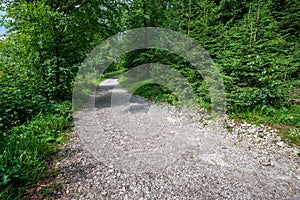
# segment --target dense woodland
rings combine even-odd
[[[161,27],[180,32],[196,40],[211,56],[222,74],[227,94],[227,114],[237,119],[243,119],[256,123],[263,123],[282,128],[282,137],[290,143],[300,145],[300,137],[299,133],[300,119],[300,1],[294,0],[197,0],[134,0],[128,1],[114,0],[3,0],[1,6],[4,16],[1,22],[8,32],[1,37],[0,54],[0,199],[12,198],[23,194],[29,186],[37,182],[46,175],[47,165],[53,158],[49,156],[64,142],[65,133],[69,131],[72,123],[71,106],[73,84],[79,67],[91,50],[102,41],[120,32],[139,27]],[[145,63],[159,63],[171,66],[187,78],[201,100],[199,105],[209,109],[210,98],[204,79],[185,60],[169,52],[157,49],[144,49],[127,53],[115,62],[107,72],[124,71]],[[149,84],[140,91],[140,95],[161,96],[171,103],[174,98],[164,87]]]

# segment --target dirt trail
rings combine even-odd
[[[116,77],[103,81],[98,88],[95,102],[96,108],[89,108],[75,114],[76,123],[75,135],[60,153],[65,157],[53,166],[60,171],[54,181],[58,182],[63,181],[63,187],[54,192],[55,199],[300,199],[300,158],[296,155],[300,149],[289,147],[278,139],[276,131],[268,127],[259,127],[246,123],[238,124],[231,120],[227,120],[227,124],[232,126],[232,132],[229,132],[214,121],[210,121],[203,111],[192,113],[186,110],[182,111],[174,107],[166,105],[160,106],[153,104],[139,97],[132,97],[119,86]]]

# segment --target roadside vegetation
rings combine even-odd
[[[300,120],[299,116],[300,110],[300,105],[287,104],[286,106],[282,107],[268,106],[264,106],[252,108],[248,108],[241,110],[235,110],[231,112],[227,112],[229,117],[241,122],[244,120],[250,123],[261,125],[259,124],[269,125],[275,128],[279,129],[279,133],[283,140],[292,146],[297,145],[295,146],[300,147]],[[126,90],[130,92],[134,95],[138,95],[158,103],[165,102],[169,103],[173,105],[177,105],[181,102],[179,102],[176,94],[165,87],[160,85],[154,84],[149,80],[147,80],[142,83],[144,85],[135,90],[131,89],[135,86],[132,84],[128,84],[125,76],[118,81]],[[202,98],[199,102],[199,107],[205,108],[210,110],[210,106],[209,102],[202,101]]]
[[[161,27],[166,27],[183,33],[198,41],[210,55],[222,74],[227,96],[227,115],[238,120],[243,120],[253,123],[270,125],[280,129],[280,136],[290,144],[300,146],[300,68],[299,33],[300,5],[299,1],[284,1],[278,0],[258,1],[178,1],[166,10],[159,12],[159,6],[152,4],[147,4],[147,10],[142,10],[138,5],[133,4],[133,8],[145,14],[149,14],[149,18],[143,20],[150,27],[161,23]],[[131,52],[124,56],[121,65],[128,70],[145,63],[159,63],[167,65],[179,71],[190,83],[199,98],[199,106],[210,109],[210,98],[205,81],[185,60],[169,52],[158,50],[149,49]],[[143,81],[147,84],[132,92],[158,102],[165,101],[176,104],[177,98],[176,94],[163,86],[152,84],[153,80],[149,79]],[[119,82],[131,92],[132,81],[127,79],[125,75]],[[143,16],[139,19],[142,26]],[[161,18],[166,19],[158,22]]]
[[[49,174],[49,164],[56,159],[56,152],[60,149],[72,127],[72,96],[74,81],[79,68],[90,51],[98,44],[116,33],[139,27],[161,27],[174,30],[193,38],[209,53],[222,74],[227,95],[227,114],[233,118],[259,124],[263,123],[279,128],[281,137],[292,145],[300,146],[300,48],[299,40],[300,2],[296,0],[250,0],[223,0],[219,1],[175,0],[134,0],[129,2],[106,0],[60,1],[38,0],[3,0],[0,7],[4,14],[0,21],[8,30],[0,40],[0,199],[19,199],[31,187]],[[113,63],[97,81],[91,84],[97,84],[106,78],[124,73],[120,83],[131,92],[159,102],[164,101],[177,105],[179,96],[165,86],[153,84],[151,79],[143,80],[144,85],[133,91],[134,84],[126,78],[126,72],[137,66],[147,63],[158,63],[168,65],[183,75],[199,97],[199,106],[210,109],[210,98],[205,81],[186,60],[171,53],[157,49],[142,49],[126,53],[120,58],[112,57]],[[170,80],[170,84],[175,84],[174,80]]]

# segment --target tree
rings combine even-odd
[[[2,39],[0,47],[0,85],[2,89],[0,93],[0,111],[1,115],[0,122],[0,127],[5,130],[11,127],[22,123],[30,119],[39,113],[44,113],[53,103],[71,99],[73,81],[79,65],[94,46],[98,43],[121,29],[119,18],[111,15],[115,12],[121,12],[118,6],[114,7],[114,2],[93,0],[76,1],[74,0],[68,1],[46,0],[37,1],[35,0],[16,0],[14,1],[3,1],[1,9],[6,11],[3,19],[3,23],[8,30],[6,37]]]
[[[47,99],[58,100],[63,100],[70,99],[72,88],[72,82],[77,70],[77,65],[82,62],[88,52],[92,49],[95,44],[95,36],[99,42],[114,32],[117,28],[112,28],[108,21],[112,22],[114,20],[108,20],[106,14],[110,12],[110,7],[109,2],[90,0],[79,1],[75,0],[69,1],[41,0],[43,1],[30,0],[32,1],[19,0],[14,2],[6,1],[4,6],[6,23],[10,32],[10,37],[15,38],[17,43],[27,48],[22,54],[28,62],[27,64],[36,69],[40,72],[43,81],[44,95]]]

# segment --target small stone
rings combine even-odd
[[[249,133],[253,134],[258,131],[257,130],[256,128],[251,128],[249,131]]]
[[[281,147],[284,147],[285,143],[284,145],[284,142],[280,141],[281,142],[277,142],[276,144]]]
[[[262,162],[260,163],[264,166],[270,166],[271,164],[271,162]]]
[[[266,158],[268,159],[263,159],[259,161],[261,165],[266,166],[271,166],[271,162],[270,158]]]

